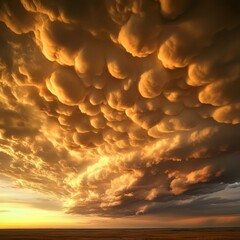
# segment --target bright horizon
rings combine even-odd
[[[64,213],[64,211],[60,201],[53,197],[49,198],[49,196],[35,192],[30,190],[14,188],[10,185],[11,182],[5,179],[4,188],[0,187],[4,191],[1,191],[0,196],[1,199],[7,198],[9,202],[4,203],[0,201],[1,211],[7,211],[5,212],[1,212],[0,217],[0,229],[27,228],[69,228],[67,229],[76,228],[84,229],[91,228],[182,228],[186,227],[190,228],[221,227],[228,227],[230,226],[239,227],[238,223],[239,217],[237,216],[213,216],[206,218],[199,218],[199,217],[187,219],[184,221],[175,219],[175,217],[162,219],[159,217],[154,220],[149,221],[149,216],[147,217],[141,216],[141,218],[137,217],[133,217],[114,219],[116,223],[112,225],[112,221],[107,218],[102,218],[98,217],[71,215]],[[13,199],[11,198],[18,199],[19,203],[9,203]],[[229,195],[229,191],[224,193]],[[28,205],[34,205],[31,207]],[[212,224],[208,224],[211,222],[212,220]],[[91,227],[93,223],[94,227]]]

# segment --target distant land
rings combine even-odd
[[[240,228],[209,228],[187,229],[188,228],[180,229],[162,229],[158,228],[136,229],[0,229],[0,239],[3,240],[58,240],[62,239],[69,240],[84,240],[103,239],[112,240],[116,239],[127,240],[155,240],[159,239],[166,240],[184,240],[188,239],[209,240],[218,240],[222,239],[225,240],[240,239]]]

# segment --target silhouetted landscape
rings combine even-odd
[[[136,239],[141,240],[150,240],[154,239],[175,240],[180,239],[178,240],[186,239],[217,240],[222,239],[226,240],[235,239],[240,239],[240,228],[202,228],[200,229],[20,229],[8,229],[0,230],[0,239],[3,240],[56,240],[60,239],[75,240],[106,239],[111,240],[115,239],[134,240]]]

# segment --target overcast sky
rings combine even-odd
[[[0,227],[149,227],[240,226],[240,48],[240,2],[236,0],[59,0],[0,0]]]

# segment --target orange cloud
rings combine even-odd
[[[65,204],[67,212],[105,216],[121,216],[141,214],[153,214],[155,209],[160,215],[165,202],[188,200],[188,204],[197,197],[227,189],[229,184],[239,181],[239,145],[237,140],[240,134],[239,61],[239,5],[231,1],[177,1],[173,0],[147,1],[74,1],[70,4],[66,1],[24,0],[4,1],[0,3],[0,173],[15,179],[16,186],[28,188],[56,196]]]

